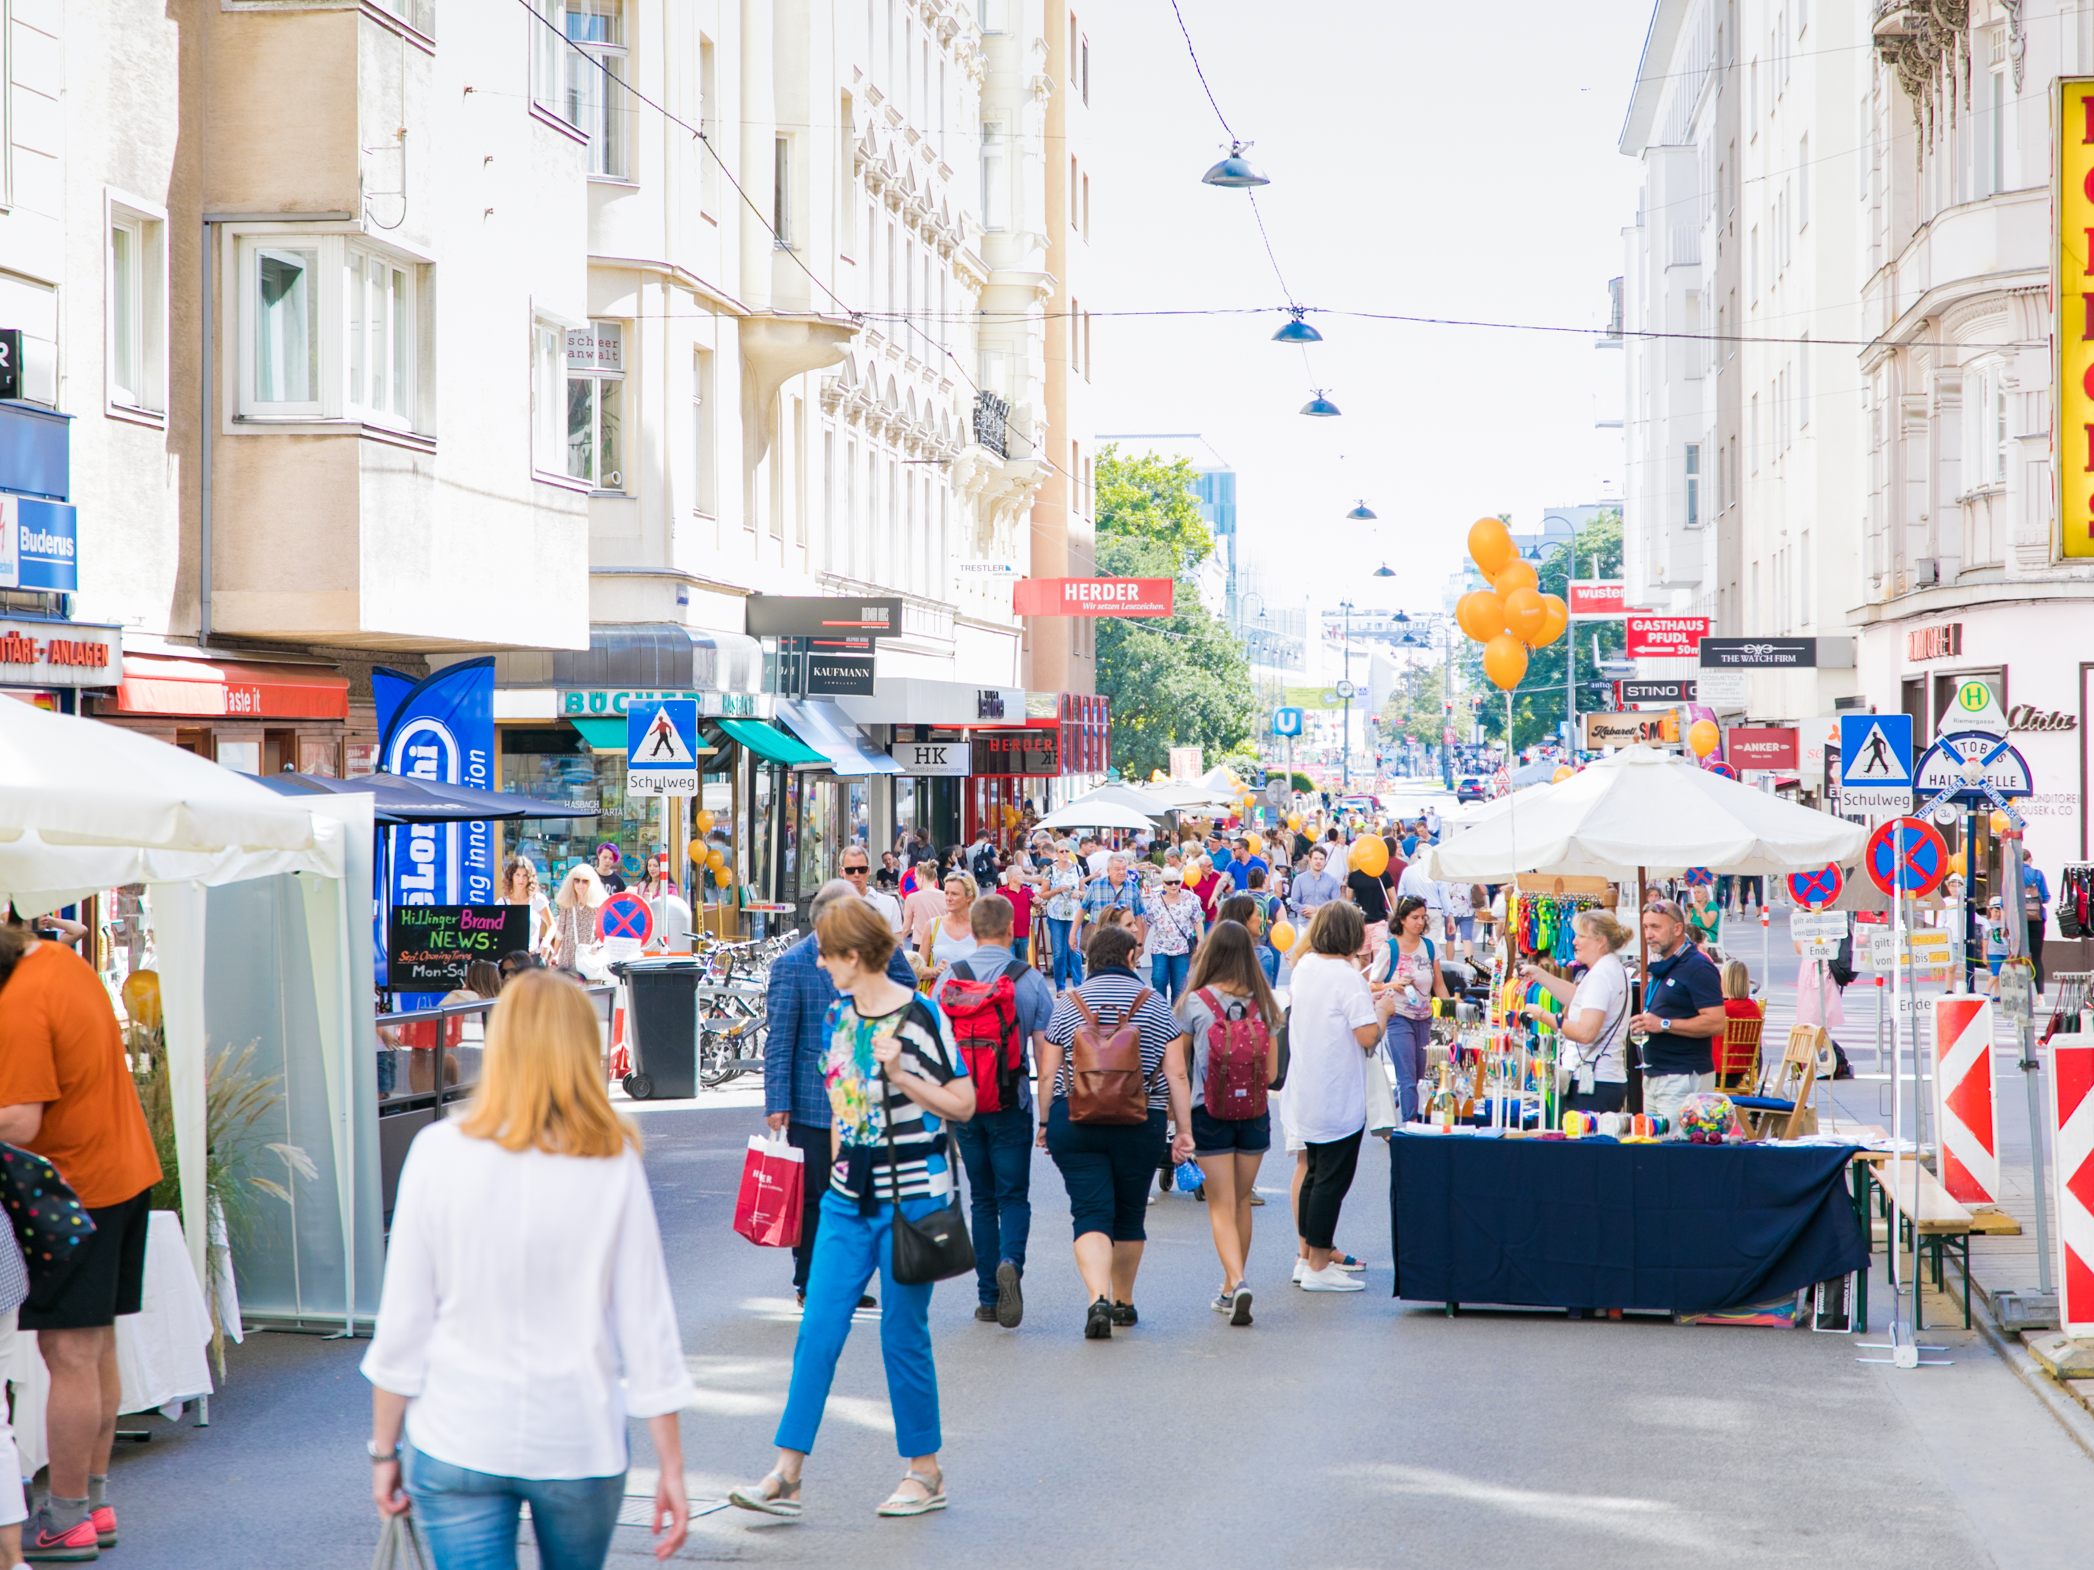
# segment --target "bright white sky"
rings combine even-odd
[[[1649,15],[1648,0],[1493,0],[1488,6],[1391,4],[1384,0],[1179,0],[1220,107],[1272,183],[1257,193],[1281,268],[1298,301],[1309,306],[1595,327],[1605,323],[1608,280],[1622,272],[1621,230],[1635,215],[1636,165],[1615,150]],[[1098,321],[1096,430],[1202,433],[1238,472],[1242,557],[1265,572],[1271,604],[1327,603],[1367,585],[1366,603],[1432,607],[1476,516],[1510,510],[1516,526],[1534,527],[1542,508],[1620,494],[1620,433],[1593,428],[1600,378],[1618,379],[1622,358],[1588,338],[1311,317],[1327,341],[1303,350],[1269,343],[1280,316]],[[1092,245],[1085,303],[1093,311],[1282,304],[1245,193],[1206,187],[1198,177],[1226,150],[1166,0],[1095,0],[1083,17],[1092,43]],[[1314,384],[1326,387],[1344,416],[1317,420],[1297,414]],[[1385,560],[1400,573],[1386,595],[1352,576]],[[1341,517],[1362,495],[1381,516],[1373,525]]]

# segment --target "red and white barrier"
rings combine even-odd
[[[1952,994],[1934,998],[1935,1086],[1941,1181],[1951,1196],[1962,1203],[1989,1206],[1999,1203],[2001,1187],[1997,1134],[1997,1096],[1994,1069],[1994,1018],[1991,1000],[1969,994]]]
[[[2094,1035],[2061,1033],[2051,1038],[2052,1068],[2050,1079],[2055,1184],[2053,1190],[2057,1240],[2060,1327],[2067,1336],[2094,1337]]]

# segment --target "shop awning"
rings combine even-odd
[[[838,776],[855,776],[901,773],[900,766],[884,751],[876,748],[834,703],[825,699],[779,700],[778,709],[781,721],[798,737],[816,750]]]
[[[790,767],[827,764],[828,758],[766,721],[730,717],[713,720],[726,736],[767,761]]]
[[[102,704],[103,712],[265,720],[272,719],[347,720],[349,682],[325,667],[313,665],[274,665],[130,654],[123,659],[122,675],[114,701]]]
[[[599,717],[569,716],[568,721],[582,736],[592,751],[625,754],[628,743],[628,723],[624,716],[608,718]],[[699,757],[711,755],[716,749],[700,745],[694,750]]]

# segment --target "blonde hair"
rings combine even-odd
[[[1722,995],[1728,999],[1747,999],[1750,995],[1750,985],[1748,969],[1742,960],[1730,959],[1721,968],[1720,979]]]
[[[569,978],[549,971],[525,971],[511,978],[488,1019],[480,1083],[459,1128],[465,1136],[489,1140],[509,1151],[532,1149],[560,1155],[606,1159],[641,1146],[638,1132],[612,1109],[605,1086],[597,1014],[586,993]]]
[[[1592,908],[1577,913],[1573,918],[1573,928],[1603,941],[1610,951],[1618,951],[1628,943],[1632,935],[1610,912],[1599,908]]]
[[[577,863],[565,876],[555,896],[555,904],[564,909],[593,908],[604,903],[608,896],[599,876],[592,867],[585,863]]]
[[[970,903],[979,896],[979,888],[972,876],[964,871],[955,870],[946,874],[941,883],[941,889],[948,890],[956,883],[962,886]]]

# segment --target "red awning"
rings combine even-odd
[[[110,713],[273,719],[346,720],[349,682],[325,667],[310,665],[262,665],[143,655],[125,655],[117,694]]]

